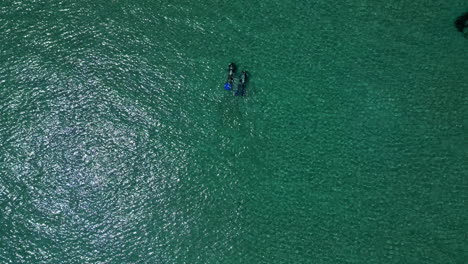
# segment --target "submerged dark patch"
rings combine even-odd
[[[465,28],[467,28],[468,26],[468,12],[465,13],[457,18],[455,21],[455,26],[459,32],[464,32]]]

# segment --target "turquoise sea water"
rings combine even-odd
[[[454,19],[468,8],[464,0],[431,2],[420,0],[398,2],[378,1],[202,1],[9,1],[0,2],[0,263],[434,263],[468,263],[467,101],[468,75],[468,42],[453,26]],[[222,89],[230,61],[251,73],[247,97],[239,98]]]

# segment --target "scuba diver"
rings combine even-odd
[[[247,73],[246,71],[242,71],[241,76],[239,80],[239,84],[238,85],[237,90],[234,95],[237,96],[243,96],[245,95],[245,91],[247,80]]]
[[[234,63],[230,63],[228,67],[228,75],[227,80],[224,86],[224,89],[227,90],[232,90],[232,88],[234,80],[234,76],[236,69],[236,67]]]

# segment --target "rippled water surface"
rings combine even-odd
[[[224,1],[53,1],[5,1],[0,2],[0,263],[414,263],[467,263],[468,198],[466,130],[468,74],[468,42],[454,29],[453,20],[468,8],[463,0],[430,3],[421,0],[396,3],[385,1]],[[251,74],[246,97],[236,97],[222,88],[228,63],[232,61]]]

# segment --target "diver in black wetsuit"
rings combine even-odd
[[[245,95],[245,91],[247,80],[247,73],[246,71],[242,71],[241,76],[239,80],[239,84],[238,85],[237,90],[234,95],[237,96],[243,96]]]
[[[234,76],[236,69],[236,67],[234,63],[230,63],[228,67],[228,75],[227,80],[224,86],[224,89],[228,90],[232,90],[232,88],[234,80]]]

